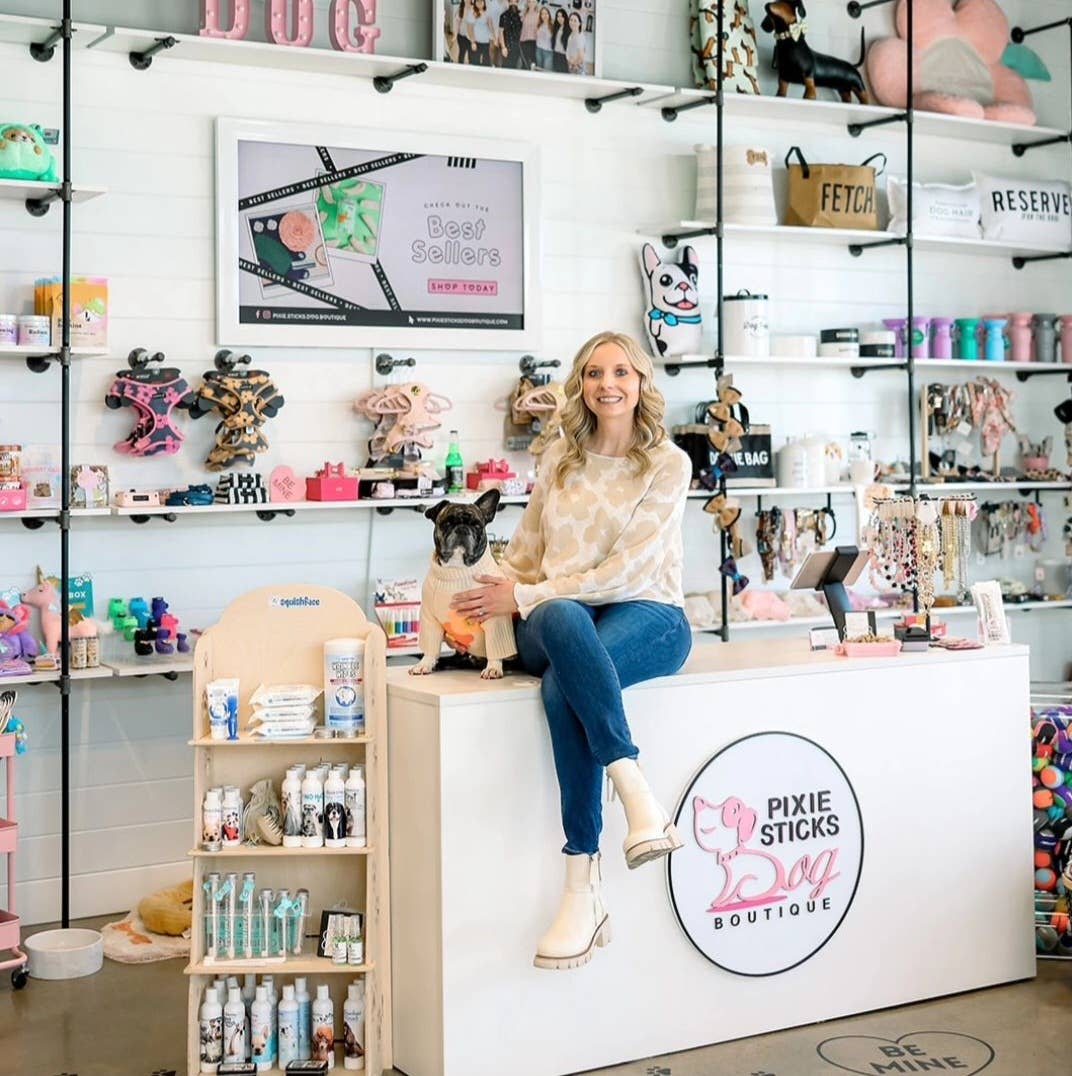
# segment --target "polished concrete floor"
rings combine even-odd
[[[835,1076],[840,1073],[945,1071],[967,1076],[987,1068],[987,1076],[1052,1076],[1069,1071],[1072,1058],[1072,962],[1042,961],[1035,980],[759,1037],[601,1070],[616,1076]],[[23,991],[14,992],[6,972],[0,979],[0,1075],[11,1076],[146,1076],[185,1072],[186,983],[180,960],[142,966],[106,963],[97,976],[65,982],[31,981]]]

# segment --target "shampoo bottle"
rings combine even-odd
[[[317,996],[312,1005],[312,1059],[327,1061],[329,1069],[333,1069],[335,1060],[334,1045],[334,1008],[326,983],[317,986]]]
[[[223,1031],[224,1061],[229,1062],[246,1061],[246,1013],[239,987],[229,987],[227,1004],[223,1008]]]
[[[366,843],[366,790],[364,772],[364,767],[359,765],[352,768],[345,784],[345,800],[347,820],[347,829],[346,846],[351,847],[364,847]]]
[[[298,1060],[308,1060],[312,1058],[311,1045],[311,998],[307,988],[307,981],[305,977],[297,977],[295,981],[295,998],[298,1008]]]
[[[277,1014],[279,998],[273,975],[264,975],[261,980],[266,989],[270,1007],[269,1017],[270,1027],[269,1048],[271,1057],[274,1062],[277,1052]]]
[[[215,790],[210,789],[206,792],[203,804],[202,821],[202,849],[206,851],[219,851],[221,847],[222,807],[220,799]]]
[[[346,846],[345,780],[336,769],[328,774],[324,789],[324,845],[330,848],[341,848]]]
[[[266,986],[257,986],[255,998],[251,1006],[251,1031],[252,1059],[256,1064],[259,1071],[266,1071],[272,1067],[272,1059],[270,1055],[271,1041],[271,1006]]]
[[[301,847],[302,787],[298,767],[290,767],[281,786],[283,823],[283,846],[290,848]]]
[[[299,1059],[299,1011],[295,995],[295,986],[288,984],[283,986],[283,996],[278,1007],[277,1025],[278,1031],[278,1068],[284,1071],[289,1063]]]
[[[365,1017],[364,982],[350,984],[343,1011],[344,1055],[344,1067],[348,1070],[359,1070],[364,1068],[364,1033]]]
[[[218,992],[212,985],[206,988],[204,1000],[200,1010],[200,1051],[201,1073],[215,1074],[222,1059],[223,1027],[223,1017]]]
[[[302,846],[306,848],[323,848],[323,809],[324,805],[323,788],[318,772],[314,770],[309,770],[302,783]]]
[[[242,803],[239,789],[235,787],[226,787],[224,793],[222,808],[222,847],[227,848],[238,848],[241,844],[241,833]]]

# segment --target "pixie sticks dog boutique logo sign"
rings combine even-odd
[[[850,781],[838,762],[821,746],[796,734],[771,732],[747,736],[725,747],[702,767],[684,794],[675,821],[685,846],[669,858],[670,897],[678,920],[690,941],[711,962],[732,973],[757,977],[788,971],[816,954],[838,929],[854,899],[863,861],[863,827],[859,806]]]

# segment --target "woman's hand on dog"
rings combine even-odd
[[[489,617],[500,616],[511,616],[519,610],[514,595],[514,583],[510,580],[495,576],[477,575],[476,581],[487,585],[456,593],[450,607],[476,622],[481,623]]]

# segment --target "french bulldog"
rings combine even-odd
[[[490,617],[482,623],[470,619],[449,607],[456,593],[479,587],[478,575],[502,575],[488,547],[486,527],[495,517],[500,497],[498,490],[490,490],[470,504],[442,500],[424,512],[434,523],[434,549],[429,570],[423,584],[419,643],[423,657],[409,670],[411,675],[424,675],[435,671],[444,640],[453,647],[488,661],[480,676],[486,679],[502,678],[503,660],[517,653],[511,616]]]
[[[647,306],[645,317],[646,331],[654,356],[666,357],[700,352],[702,340],[702,321],[699,309],[698,280],[698,261],[694,248],[687,246],[683,249],[680,263],[662,262],[652,244],[645,244],[642,249],[641,260]]]

